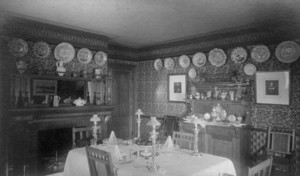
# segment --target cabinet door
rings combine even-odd
[[[209,135],[208,138],[208,152],[215,155],[220,156],[222,156],[231,159],[233,158],[233,147],[232,138],[224,136],[213,135]]]

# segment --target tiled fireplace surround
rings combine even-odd
[[[67,128],[87,126],[91,126],[93,125],[90,120],[93,114],[98,114],[98,116],[103,117],[107,115],[111,115],[111,111],[103,111],[101,112],[92,112],[80,113],[80,117],[75,114],[73,116],[67,116],[63,117],[59,116],[55,117],[55,115],[50,118],[45,118],[39,119],[37,118],[33,119],[29,116],[15,117],[10,128],[14,129],[10,136],[9,143],[13,145],[7,150],[13,150],[13,153],[18,153],[17,155],[9,156],[10,160],[15,162],[13,166],[13,172],[16,174],[24,174],[20,172],[22,172],[24,168],[14,168],[18,166],[22,167],[26,166],[26,173],[33,173],[35,174],[44,169],[39,167],[38,160],[38,134],[40,130],[50,130]],[[107,136],[106,130],[102,125],[101,135]]]

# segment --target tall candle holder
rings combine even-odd
[[[193,155],[198,157],[202,156],[200,152],[199,154],[198,147],[198,135],[200,131],[200,129],[198,129],[198,125],[199,123],[201,127],[204,128],[206,127],[206,123],[203,119],[199,119],[196,115],[193,115],[191,116],[193,120],[191,121],[193,122],[195,126],[194,131],[194,148]]]
[[[98,137],[97,133],[98,129],[99,129],[101,128],[97,126],[97,122],[101,121],[101,120],[98,116],[97,114],[94,114],[92,118],[91,117],[90,121],[94,122],[93,131],[93,140],[91,141],[91,145],[93,146],[97,145],[97,141]]]
[[[152,126],[152,131],[150,133],[152,141],[152,149],[151,162],[149,163],[150,165],[148,166],[150,170],[158,171],[159,166],[157,165],[155,160],[156,152],[156,140],[158,133],[157,133],[155,128],[160,125],[160,122],[157,121],[156,117],[151,117],[151,119],[147,122],[147,126]]]
[[[138,109],[136,113],[135,113],[137,116],[138,117],[137,120],[138,127],[137,128],[138,131],[137,138],[140,139],[140,126],[141,120],[140,116],[143,115],[143,111],[142,113],[141,109]]]

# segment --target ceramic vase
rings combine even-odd
[[[63,67],[63,62],[61,61],[57,61],[59,62],[56,62],[57,69],[56,70],[59,76],[63,76],[65,74],[66,70],[64,66]]]

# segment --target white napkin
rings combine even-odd
[[[112,131],[109,138],[108,144],[115,145],[117,144],[117,139],[115,135],[114,131]]]
[[[168,137],[163,147],[164,148],[168,148],[169,149],[174,148],[174,146],[171,136],[168,136]]]
[[[115,159],[115,161],[119,161],[123,159],[122,156],[122,155],[118,146],[119,145],[115,145],[114,151],[114,155],[113,156]]]

